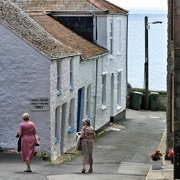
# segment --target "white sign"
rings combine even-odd
[[[50,107],[49,109],[49,98],[32,98],[34,99],[30,99],[30,110],[33,111],[49,111]]]

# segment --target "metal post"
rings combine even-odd
[[[148,88],[149,80],[149,70],[148,63],[149,65],[148,50],[148,18],[146,15],[144,20],[145,22],[145,59],[144,70],[145,90],[145,102],[144,100],[145,105],[144,103],[145,110],[148,110],[149,104],[148,90],[149,92]]]

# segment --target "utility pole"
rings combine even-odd
[[[145,29],[145,57],[144,70],[144,74],[145,90],[145,99],[144,104],[145,110],[148,110],[149,108],[149,59],[148,44],[148,34],[149,24],[160,24],[163,22],[161,21],[148,22],[148,18],[146,15],[144,19]]]
[[[148,48],[148,18],[146,15],[144,19],[145,25],[145,57],[144,70],[144,74],[145,80],[144,78],[145,86],[145,110],[148,110],[149,106],[149,99],[148,95],[149,87],[148,88],[149,82],[149,63]]]

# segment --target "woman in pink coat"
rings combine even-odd
[[[27,170],[26,168],[25,172],[32,172],[31,169],[31,161],[34,155],[35,145],[35,140],[36,128],[34,123],[29,120],[29,115],[28,113],[24,113],[22,116],[22,118],[24,121],[20,124],[18,133],[21,138],[21,146],[22,156],[22,160],[25,161],[25,162],[27,166]]]

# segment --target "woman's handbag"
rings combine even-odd
[[[79,136],[78,135],[77,141],[76,150],[81,151],[82,149],[81,137]]]
[[[19,136],[18,132],[16,136],[18,139],[19,137],[18,141],[17,146],[18,144],[17,151],[20,152],[21,152],[21,136]]]
[[[40,144],[40,138],[36,133],[35,135],[35,146],[39,146]]]

